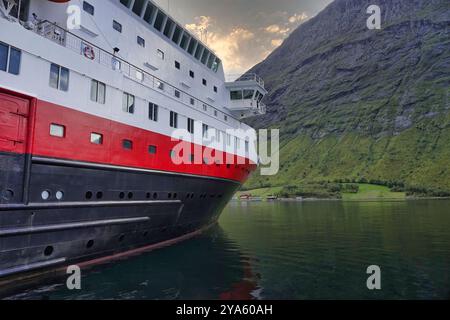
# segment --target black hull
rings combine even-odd
[[[177,174],[107,166],[50,159],[34,158],[30,156],[1,153],[0,158],[0,283],[24,274],[123,253],[138,248],[148,247],[176,239],[180,240],[216,222],[221,212],[240,184],[234,181]],[[47,200],[42,200],[42,192],[48,190],[51,197]],[[60,201],[55,197],[58,190],[64,194]]]

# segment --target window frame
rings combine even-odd
[[[137,43],[140,47],[145,48],[146,46],[146,42],[144,38],[138,35],[137,36]]]
[[[125,92],[123,92],[122,107],[122,111],[129,114],[133,114],[135,113],[136,105],[136,97],[133,95],[129,93]],[[127,98],[127,102],[126,106],[124,105],[125,99],[124,100],[125,96]],[[133,103],[131,106],[130,103],[130,98],[132,98]]]
[[[103,145],[104,141],[104,137],[103,134],[95,132],[91,132],[90,137],[90,143],[94,145]],[[95,136],[99,137],[99,143],[95,142],[95,139],[92,138]]]
[[[194,119],[190,118],[187,118],[187,129],[189,133],[194,134],[195,130],[195,123]]]
[[[69,91],[70,81],[70,70],[57,64],[51,62],[50,67],[50,74],[49,85],[50,87],[60,91],[67,92]],[[58,72],[56,80],[56,85],[55,87],[52,83],[52,68],[57,68]],[[62,77],[63,72],[67,74],[67,87],[61,85],[64,83],[62,82],[63,76]]]
[[[170,119],[169,124],[171,128],[177,129],[178,127],[178,113],[174,112],[175,111],[170,111]]]
[[[149,102],[148,107],[148,116],[149,120],[153,121],[154,122],[158,122],[159,105],[155,104],[156,103]]]
[[[117,21],[113,19],[113,29],[120,33],[124,32],[123,31],[123,27],[122,24]]]
[[[63,125],[55,123],[50,123],[49,130],[49,135],[52,137],[63,139],[66,137],[66,127]],[[52,128],[62,129],[62,135],[56,134],[52,134]]]
[[[133,149],[133,141],[129,139],[122,139],[122,149],[129,151],[132,151]],[[127,145],[128,143],[129,147]]]
[[[93,5],[90,3],[86,1],[83,1],[83,11],[92,16],[96,15],[95,14],[95,9],[94,5]],[[92,12],[88,10],[91,10],[92,8]]]
[[[6,48],[5,60],[4,63],[4,68],[0,69],[0,71],[1,71],[14,75],[20,75],[20,73],[22,62],[22,50],[19,49],[0,41],[0,45]],[[14,59],[12,59],[13,53],[14,51],[17,55],[18,59],[18,64],[16,65],[12,65]]]
[[[106,84],[97,80],[93,79],[91,79],[91,89],[90,100],[93,102],[101,104],[105,104],[106,102]],[[96,86],[95,99],[93,99],[93,92],[92,92],[94,83]],[[100,88],[103,88],[103,97],[101,100],[100,97]]]
[[[157,151],[158,147],[154,145],[149,145],[148,148],[148,153],[151,155],[156,155],[157,153]]]

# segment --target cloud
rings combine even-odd
[[[265,28],[265,31],[269,33],[278,34],[283,34],[283,35],[287,34],[290,30],[291,29],[287,27],[287,28],[280,27],[279,25],[275,24],[274,24]]]
[[[283,39],[273,39],[272,38],[271,43],[274,47],[277,47],[281,45],[283,41]]]
[[[195,17],[193,22],[184,26],[205,43],[222,59],[224,66],[226,75],[236,75],[241,74],[267,57],[276,47],[280,46],[289,33],[309,17],[303,12],[292,15],[283,11],[275,13],[272,17],[268,16],[267,19],[261,19],[260,21],[270,22],[266,25],[233,25],[226,28],[220,26],[217,20],[210,16],[199,16]]]
[[[302,13],[295,14],[288,19],[289,23],[293,24],[306,21],[308,19],[308,15],[306,13],[302,12]]]

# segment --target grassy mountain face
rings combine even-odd
[[[255,128],[281,128],[281,169],[279,175],[272,177],[253,176],[247,187],[274,186],[331,180],[388,182],[413,190],[450,191],[450,0],[336,0],[319,14],[293,32],[288,39],[264,61],[251,70],[264,78],[270,94],[265,98],[268,109],[266,116],[248,120]],[[366,25],[368,7],[373,4],[381,6],[382,30],[369,30]]]

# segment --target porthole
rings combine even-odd
[[[149,193],[147,193],[146,196],[147,199],[150,199],[151,198],[151,194]]]
[[[177,195],[178,197],[177,193],[174,193],[173,197],[175,198],[173,199],[177,199]]]
[[[62,200],[64,196],[64,193],[61,191],[57,191],[55,195],[57,200]]]
[[[119,197],[120,199],[124,199],[125,197],[125,193],[124,192],[120,192]]]
[[[49,199],[51,195],[50,191],[46,190],[45,190],[41,193],[41,197],[43,200],[47,200]]]
[[[103,197],[103,192],[99,191],[101,192],[97,192],[96,197],[98,199],[102,199]]]
[[[89,240],[86,245],[87,250],[88,249],[91,249],[94,245],[94,240]]]
[[[172,193],[168,193],[168,199],[171,199],[172,197]]]
[[[134,195],[132,192],[129,192],[128,195],[128,199],[131,199],[129,200],[133,199]]]
[[[93,195],[94,194],[90,191],[88,191],[87,193],[86,191],[85,198],[88,200],[92,199]]]
[[[153,194],[153,199],[157,199],[158,198],[158,194],[156,193]]]
[[[47,246],[44,251],[44,255],[47,257],[51,256],[53,254],[54,250],[53,246]]]

